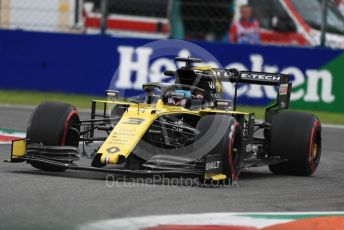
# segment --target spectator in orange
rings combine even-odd
[[[259,28],[259,24],[257,20],[252,16],[252,10],[250,6],[248,5],[242,5],[240,8],[240,20],[232,24],[229,31],[229,39],[231,43],[246,44],[259,44],[260,42]]]

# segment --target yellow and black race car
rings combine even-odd
[[[26,139],[13,141],[10,162],[26,162],[39,169],[48,171],[83,170],[106,172],[133,177],[159,175],[198,178],[202,181],[220,181],[228,184],[236,181],[242,169],[265,165],[269,165],[270,170],[275,174],[312,175],[319,164],[321,152],[321,125],[319,119],[311,114],[291,111],[287,111],[292,87],[287,75],[282,74],[242,71],[234,69],[217,69],[192,65],[202,60],[194,58],[181,58],[177,57],[175,61],[186,62],[185,66],[175,71],[165,71],[166,75],[175,77],[175,83],[147,83],[143,85],[144,98],[121,98],[116,91],[106,90],[108,100],[101,101],[95,99],[92,103],[91,116],[89,120],[80,120],[77,110],[72,105],[56,102],[44,102],[35,109],[28,125]],[[238,84],[257,84],[274,86],[277,90],[277,97],[275,103],[265,109],[264,121],[256,122],[254,113],[236,111]],[[232,100],[225,100],[222,82],[233,83],[234,96]],[[75,163],[81,157],[91,158],[89,165],[79,165]],[[94,143],[100,143],[96,149],[88,150]]]

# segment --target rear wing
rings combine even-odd
[[[213,69],[214,72],[217,79],[221,82],[241,83],[262,85],[273,86],[277,86],[277,96],[275,105],[282,109],[286,109],[289,107],[290,97],[292,87],[292,83],[289,82],[289,75],[278,73],[255,72],[253,71],[238,71],[235,69]]]
[[[289,78],[288,75],[279,73],[253,72],[255,71],[238,71],[234,69],[213,69],[214,72],[219,81],[237,83],[257,84],[260,85],[269,85],[276,86],[280,84],[281,83],[288,83]]]

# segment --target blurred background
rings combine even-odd
[[[298,46],[315,46],[324,45],[334,48],[344,48],[344,1],[338,0],[223,0],[131,0],[0,0],[0,28],[5,29],[89,34],[105,33],[115,36],[150,38],[160,39],[165,38],[227,42],[235,42],[230,39],[230,30],[234,23],[242,17],[240,10],[241,6],[246,5],[252,9],[251,18],[259,22],[261,44],[291,45]],[[322,32],[327,33],[327,44],[322,44]]]
[[[292,99],[295,108],[335,113],[337,117],[329,122],[343,122],[344,100],[340,85],[344,84],[343,76],[344,22],[344,0],[158,0],[0,0],[0,104],[34,104],[43,99],[51,99],[72,100],[65,95],[74,95],[80,99],[84,95],[101,96],[111,80],[123,57],[120,47],[131,47],[136,50],[142,45],[158,39],[178,39],[191,41],[212,53],[226,67],[233,66],[256,71],[279,72],[290,74],[294,85]],[[272,101],[271,91],[264,88],[250,88],[241,95],[243,106],[264,106]],[[133,68],[129,76],[133,82],[139,77]],[[134,94],[136,88],[129,85],[126,89],[129,94]],[[79,99],[75,103],[85,106]],[[121,63],[130,67],[132,63]],[[166,66],[161,66],[161,74]],[[135,59],[135,51],[131,59]],[[151,64],[149,61],[148,72]]]

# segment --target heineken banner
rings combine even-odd
[[[155,41],[151,40],[92,35],[74,35],[1,30],[0,35],[0,89],[18,89],[101,95],[108,88],[119,90],[126,96],[132,96],[142,93],[142,84],[151,81],[162,81],[169,82],[173,81],[172,77],[163,76],[163,70],[173,70],[181,65],[173,60],[174,56],[190,56],[202,58],[205,64],[216,67],[269,72],[278,72],[289,74],[293,85],[291,99],[293,108],[318,110],[338,112],[344,112],[344,54],[343,50],[335,50],[315,48],[293,48],[289,47],[234,45],[225,43],[192,42],[169,40]],[[252,85],[241,85],[238,90],[239,103],[249,105],[268,105],[276,96],[276,89],[272,87]],[[234,87],[224,84],[226,94],[232,96]]]

